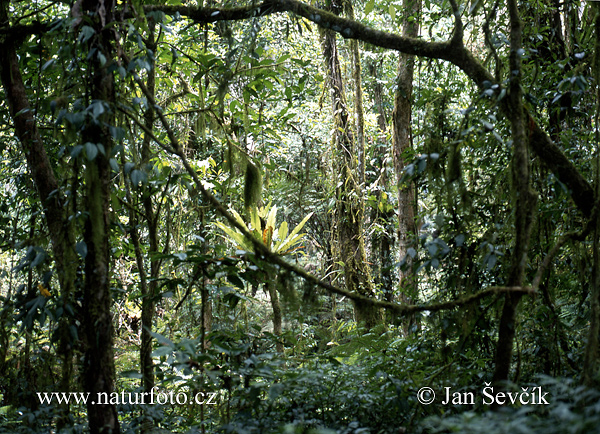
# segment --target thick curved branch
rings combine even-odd
[[[284,12],[289,12],[305,18],[323,28],[332,30],[345,38],[355,39],[378,46],[424,57],[446,59],[451,42],[430,42],[420,39],[403,37],[387,32],[376,30],[363,24],[311,6],[296,0],[266,0],[258,4],[234,8],[203,8],[186,6],[145,5],[144,12],[160,11],[168,15],[178,14],[193,20],[197,23],[208,23],[220,21],[238,20]]]

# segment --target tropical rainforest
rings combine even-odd
[[[600,425],[600,3],[579,0],[0,0],[0,433],[343,433],[593,433]]]

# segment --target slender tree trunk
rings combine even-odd
[[[143,299],[148,293],[148,281],[144,259],[144,254],[142,251],[138,229],[139,221],[135,208],[137,204],[133,202],[133,197],[131,193],[131,184],[129,180],[125,180],[126,199],[129,205],[129,232],[134,251],[140,283],[140,292]],[[145,342],[143,338],[144,334],[143,326],[144,314],[144,304],[142,300],[142,341],[140,349],[140,357],[142,380],[142,386],[146,392],[144,375],[147,371],[145,354],[146,354]],[[122,153],[122,165],[125,163],[124,153]],[[150,345],[150,354],[151,352],[151,343]]]
[[[158,279],[160,272],[160,262],[156,259],[150,259],[150,278],[147,285],[142,285],[142,307],[141,320],[142,326],[141,335],[140,358],[142,381],[142,386],[145,392],[150,392],[154,386],[154,366],[152,358],[152,330],[156,307],[156,296]],[[143,204],[147,223],[150,253],[158,253],[159,249],[158,232],[158,216],[155,212],[150,189],[144,193]],[[152,138],[146,133],[143,138],[141,163],[143,167],[149,164],[151,157],[150,143]],[[146,85],[149,92],[154,98],[156,83],[155,61],[151,60],[151,69],[147,74],[147,80]],[[149,35],[145,45],[153,54],[156,50],[155,22],[149,18]],[[150,103],[144,114],[144,124],[149,131],[153,131],[154,117],[154,109]]]
[[[522,24],[520,19],[516,0],[508,0],[508,7],[511,26],[510,45],[511,49],[509,59],[510,71],[519,71],[512,74],[509,86],[509,117],[513,142],[512,173],[513,201],[515,212],[515,244],[513,249],[511,269],[507,284],[509,286],[519,287],[524,284],[527,256],[532,225],[537,201],[537,197],[530,187],[528,142],[525,127],[525,115],[522,102],[520,49],[522,45]],[[493,379],[495,383],[504,382],[508,380],[513,351],[513,346],[516,327],[516,313],[522,294],[512,293],[507,293],[500,321]]]
[[[39,402],[34,397],[35,389],[37,385],[37,377],[38,373],[31,366],[31,347],[32,335],[31,330],[25,330],[25,345],[23,351],[23,359],[22,364],[25,375],[27,387],[23,392],[23,402],[27,402],[27,407],[33,410],[37,410]],[[32,300],[36,297],[37,289],[34,285],[33,278],[33,269],[29,267],[27,274],[27,300]],[[35,214],[32,214],[30,218],[29,237],[31,240],[35,234],[36,221]]]
[[[393,135],[392,134],[394,168],[396,173],[398,184],[402,176],[404,167],[407,163],[405,155],[406,151],[412,149],[412,131],[411,124],[414,65],[414,56],[401,53],[399,55],[397,86],[392,117]],[[415,186],[411,183],[405,186],[399,184],[398,203],[398,253],[400,258],[405,258],[406,264],[404,268],[399,270],[401,300],[409,304],[415,291],[416,282],[412,264],[412,258],[408,253],[408,249],[415,246],[416,230],[415,217],[416,211]],[[421,6],[421,0],[404,0],[403,36],[417,38],[419,30],[419,23],[418,16]],[[405,332],[409,329],[411,318],[405,325]]]
[[[147,330],[144,324],[144,320],[148,321],[147,304],[143,302],[149,293],[147,272],[138,229],[139,221],[135,208],[140,203],[134,203],[131,191],[131,184],[129,180],[125,180],[126,197],[127,201],[130,205],[129,210],[129,232],[134,249],[135,258],[140,282],[139,285],[142,298],[142,309],[141,320],[142,324],[140,352],[140,369],[142,377],[141,381],[141,385],[145,392],[150,392],[154,386],[153,377],[152,346],[151,336],[148,330],[151,330],[152,320],[150,316],[150,326]],[[149,418],[142,423],[141,432],[146,432],[153,427],[153,421]],[[125,163],[124,153],[121,153],[123,166]]]
[[[94,402],[103,394],[109,397],[114,392],[115,372],[113,346],[113,325],[111,311],[112,300],[110,288],[110,213],[111,171],[108,158],[111,154],[112,140],[108,127],[114,120],[111,114],[115,100],[113,73],[108,70],[113,61],[114,26],[109,25],[114,21],[113,14],[114,3],[110,0],[84,2],[82,10],[94,18],[92,23],[95,33],[90,39],[89,51],[104,55],[105,64],[101,63],[99,55],[90,56],[90,95],[92,104],[102,104],[104,110],[97,120],[89,119],[82,133],[83,142],[102,145],[105,152],[98,152],[93,161],[87,161],[85,173],[86,208],[88,217],[84,225],[84,237],[87,247],[87,254],[85,258],[85,279],[83,303],[87,344],[84,363],[84,378],[85,390],[92,398],[87,405],[90,432],[119,434],[120,428],[115,405],[107,404],[99,405]]]
[[[600,352],[599,350],[600,328],[600,245],[599,241],[600,231],[600,225],[597,220],[593,233],[592,254],[592,278],[590,296],[591,303],[590,316],[590,323],[588,333],[588,337],[584,359],[583,374],[583,383],[589,386],[594,386],[600,382],[600,376],[598,370]]]
[[[377,120],[378,126],[380,133],[384,133],[387,129],[387,117],[384,102],[383,91],[383,87],[378,78],[379,76],[378,67],[375,62],[369,62],[368,67],[369,74],[375,81],[374,85],[373,94],[374,104],[377,111]]]
[[[561,9],[559,0],[548,0],[546,5],[538,11],[531,10],[530,12],[536,14],[538,27],[544,29],[542,35],[548,41],[540,45],[538,53],[534,54],[534,61],[538,62],[535,57],[539,57],[539,61],[543,66],[552,64],[558,59],[565,59],[567,55],[567,49],[566,42],[562,35]],[[562,107],[570,97],[570,93],[565,93],[565,95],[553,103],[548,102],[547,114],[548,116],[548,130],[551,140],[559,144],[562,129],[562,125],[566,112]],[[565,65],[564,73],[566,74],[572,67],[571,62]],[[570,34],[567,30],[566,35]]]
[[[600,220],[597,216],[593,233],[592,254],[593,258],[592,271],[592,281],[590,298],[591,302],[590,323],[588,334],[588,340],[585,354],[583,372],[583,379],[584,383],[590,386],[597,385],[600,381],[598,370],[600,355],[599,344],[600,332]],[[596,13],[594,20],[594,24],[596,35],[594,65],[594,74],[596,85],[596,93],[595,136],[597,145],[596,156],[596,185],[597,197],[600,193],[600,132],[598,129],[598,123],[600,120],[600,85],[598,81],[600,78],[600,8],[595,2],[593,7]]]
[[[206,350],[209,346],[209,342],[207,342],[207,335],[210,331],[212,326],[212,303],[209,296],[210,295],[208,289],[206,285],[208,279],[204,276],[202,277],[201,298],[201,312],[202,316],[201,331],[201,346],[202,350]]]
[[[276,348],[277,352],[283,353],[284,349],[284,345],[281,339],[282,329],[282,313],[280,303],[278,297],[276,286],[276,282],[275,277],[272,272],[268,272],[267,279],[267,291],[269,295],[271,303],[273,315],[273,334],[277,337]]]
[[[349,291],[370,297],[374,297],[374,293],[370,274],[370,270],[366,260],[365,245],[363,235],[364,208],[360,186],[360,171],[357,164],[356,146],[347,108],[342,76],[338,57],[335,33],[325,30],[322,35],[322,42],[323,54],[326,64],[332,100],[332,109],[334,120],[333,144],[338,155],[335,164],[337,165],[336,172],[339,177],[337,181],[337,205],[335,227],[336,235],[339,245],[339,257],[343,265],[345,284]],[[361,303],[354,302],[356,321],[364,324],[367,330],[382,322],[382,314],[381,309]]]

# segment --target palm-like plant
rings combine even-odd
[[[240,224],[244,227],[257,239],[261,241],[274,253],[281,255],[286,255],[296,250],[304,237],[306,233],[299,233],[302,228],[313,213],[309,213],[289,234],[288,223],[284,221],[276,228],[277,207],[269,205],[261,208],[253,207],[250,211],[250,226],[248,226],[242,217],[235,210],[231,210],[232,214]],[[254,247],[251,241],[244,236],[238,229],[230,227],[220,222],[216,222],[215,225],[225,232],[233,241],[237,243],[239,249],[250,251],[254,251]],[[261,222],[261,218],[265,223],[264,228]]]

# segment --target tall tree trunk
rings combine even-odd
[[[152,359],[152,330],[156,307],[156,298],[158,279],[160,272],[160,261],[156,259],[150,259],[150,278],[147,285],[142,285],[142,307],[141,320],[142,326],[141,335],[140,360],[142,379],[142,386],[145,392],[150,392],[154,386],[154,367]],[[159,249],[158,232],[158,216],[155,212],[150,187],[144,194],[143,203],[144,211],[147,221],[150,253],[158,253]],[[156,84],[156,76],[154,56],[157,46],[154,21],[148,18],[149,34],[146,44],[147,49],[153,53],[150,60],[152,69],[147,73],[147,80],[146,85],[149,93],[154,97]],[[149,134],[145,134],[143,139],[141,165],[145,166],[150,163],[151,155],[150,144],[152,139]],[[144,114],[144,124],[149,131],[153,131],[154,117],[154,109],[151,103]]]
[[[369,297],[375,297],[366,257],[363,233],[364,206],[360,186],[360,173],[357,163],[356,146],[347,108],[342,76],[338,57],[335,33],[324,29],[322,36],[322,44],[323,54],[327,69],[332,101],[332,110],[334,121],[333,143],[338,155],[336,160],[337,186],[337,205],[335,227],[336,236],[339,244],[339,257],[343,265],[345,284],[348,290]],[[354,302],[356,321],[364,324],[367,330],[382,322],[382,313],[380,308],[358,302]]]
[[[513,201],[515,213],[515,243],[512,254],[512,263],[507,285],[517,287],[522,286],[524,282],[530,236],[537,199],[530,186],[528,142],[525,127],[525,115],[522,102],[520,50],[522,46],[522,23],[520,19],[516,0],[508,0],[508,8],[511,26],[509,68],[512,72],[509,86],[508,101],[510,109],[508,115],[511,125],[511,132],[513,143],[513,154],[511,166],[513,194]],[[493,379],[495,383],[500,383],[508,380],[512,356],[516,325],[516,312],[522,293],[507,293],[499,325],[499,335],[497,344]]]
[[[533,54],[534,60],[539,67],[549,66],[567,57],[567,49],[566,42],[562,35],[561,9],[559,0],[546,0],[544,7],[534,6],[530,8],[529,13],[535,14],[537,27],[543,29],[542,34],[546,42],[539,46],[538,52]],[[550,138],[556,143],[560,143],[561,131],[563,130],[562,125],[566,114],[566,110],[565,106],[570,103],[571,96],[568,92],[556,101],[552,103],[548,100],[547,116],[548,114],[548,130]],[[565,74],[573,67],[570,62],[564,66],[563,73]],[[565,32],[568,36],[569,31]]]
[[[203,274],[202,278],[201,295],[201,313],[202,317],[201,330],[201,347],[203,351],[207,349],[209,345],[209,342],[207,342],[207,334],[211,331],[212,323],[212,303],[210,299],[209,291],[206,284],[208,279]]]
[[[592,256],[592,281],[590,295],[591,304],[590,323],[588,334],[588,340],[585,354],[583,372],[583,379],[584,383],[590,386],[597,385],[600,381],[598,374],[598,368],[600,356],[599,344],[600,334],[600,224],[600,220],[597,216],[593,233]],[[600,193],[600,132],[597,127],[600,120],[600,84],[598,81],[600,78],[600,6],[595,2],[593,7],[596,13],[594,20],[595,33],[594,74],[596,85],[596,92],[595,135],[597,147],[596,152],[596,185],[597,197]]]
[[[88,49],[97,54],[89,58],[90,72],[89,84],[91,104],[101,104],[104,112],[95,119],[88,119],[82,134],[83,142],[94,146],[103,145],[104,153],[99,148],[95,158],[87,162],[85,173],[86,208],[88,215],[84,225],[84,239],[87,246],[87,254],[85,258],[85,279],[83,303],[87,344],[84,363],[84,379],[85,389],[92,398],[87,404],[90,433],[119,433],[120,429],[115,404],[96,404],[94,400],[103,395],[110,397],[114,391],[115,375],[113,344],[113,327],[111,311],[112,299],[110,289],[110,250],[109,246],[110,226],[110,211],[111,173],[109,158],[111,154],[112,140],[108,127],[114,119],[111,113],[115,99],[113,73],[108,70],[113,62],[114,27],[110,25],[114,20],[113,13],[114,3],[110,0],[90,1],[83,1],[83,12],[94,18],[91,23],[96,33],[90,38]],[[105,62],[101,62],[99,53],[103,55]]]
[[[414,64],[414,56],[401,53],[399,54],[397,87],[392,118],[393,133],[392,137],[394,169],[399,183],[406,163],[405,154],[407,150],[412,149],[412,132],[411,123]],[[400,258],[405,258],[406,264],[404,268],[399,270],[400,278],[400,297],[403,302],[410,303],[415,292],[416,281],[412,265],[412,259],[407,250],[415,244],[416,232],[415,215],[416,209],[414,184],[403,186],[399,184],[398,203],[399,218],[398,235],[398,253]],[[421,0],[404,0],[403,36],[417,38],[419,30],[419,23],[418,16],[421,6]],[[405,324],[406,331],[408,331],[411,320]]]

